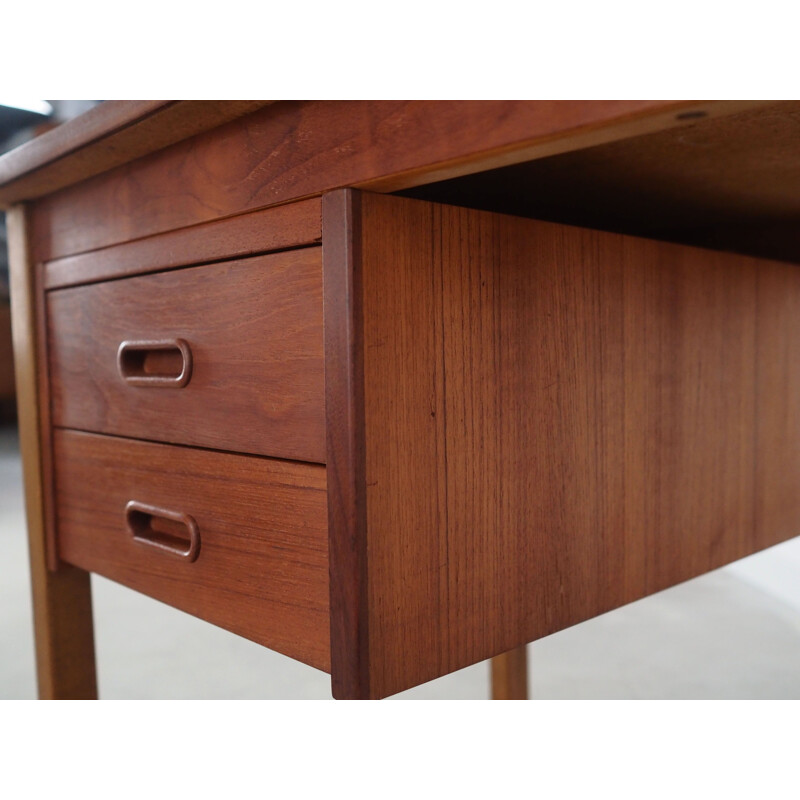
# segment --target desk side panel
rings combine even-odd
[[[363,194],[361,232],[367,586],[370,695],[385,696],[519,646],[708,571],[800,533],[800,453],[794,393],[799,386],[800,268],[717,252],[399,198]]]

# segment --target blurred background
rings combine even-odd
[[[531,698],[699,699],[704,698],[800,698],[800,539],[796,539],[528,646]],[[177,698],[330,699],[330,678],[319,672],[101,578],[92,575],[99,686],[101,698],[162,699]],[[21,470],[17,437],[10,321],[5,221],[0,211],[0,699],[33,699],[36,695],[35,668]],[[95,106],[98,101],[0,101],[0,154]],[[485,662],[396,696],[411,699],[483,699],[489,694],[489,668]]]
[[[27,100],[17,101],[0,99],[0,155],[12,149],[97,105],[99,101],[61,101]],[[7,237],[4,211],[0,211],[0,425],[10,425],[15,421],[16,415],[12,358],[8,273]]]

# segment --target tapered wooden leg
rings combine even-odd
[[[67,566],[50,569],[47,560],[45,494],[49,481],[44,468],[42,440],[42,431],[49,428],[41,424],[40,410],[46,402],[37,379],[41,327],[37,314],[39,302],[35,271],[29,256],[24,207],[16,207],[7,214],[13,337],[20,444],[23,466],[33,601],[36,654],[39,696],[44,699],[95,699],[97,695],[93,629],[89,573]],[[55,567],[55,556],[51,553],[51,567]]]
[[[32,554],[31,563],[38,690],[40,699],[97,699],[97,693],[90,586],[88,573],[72,567],[65,567],[54,573],[34,562]]]
[[[522,646],[491,659],[492,689],[492,700],[528,700],[527,650],[526,646]]]

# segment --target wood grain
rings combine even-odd
[[[321,255],[319,247],[292,251],[48,292],[49,351],[52,389],[53,424],[63,427],[315,462],[325,462],[324,382]],[[191,381],[183,388],[153,388],[127,385],[118,372],[117,353],[122,341],[184,339],[190,346],[193,362]]]
[[[318,466],[169,446],[70,431],[54,432],[59,552],[63,560],[97,573],[318,668],[329,671],[328,555],[325,468]],[[126,529],[126,507],[130,500],[192,516],[200,535],[200,552],[194,563],[138,543]]]
[[[256,110],[272,101],[114,101],[106,102],[9,152],[0,157],[0,208],[23,200],[29,200],[78,182]]]
[[[52,408],[51,379],[49,363],[47,319],[47,307],[43,271],[40,264],[30,265],[33,270],[36,306],[35,311],[36,338],[40,345],[37,349],[36,356],[37,383],[39,395],[38,416],[41,439],[41,467],[43,487],[42,503],[45,517],[46,555],[48,569],[55,571],[63,568],[58,559],[55,535],[54,484],[52,449]],[[37,208],[28,206],[30,210],[29,222],[36,219]]]
[[[332,692],[334,698],[370,698],[368,639],[368,616],[365,481],[363,409],[363,352],[360,255],[361,231],[360,193],[339,190],[323,197],[323,226],[325,233],[323,250],[325,342],[327,463],[329,528]]]
[[[13,332],[21,455],[22,459],[31,574],[37,673],[39,696],[44,699],[94,699],[97,691],[90,581],[87,571],[70,567],[55,572],[48,569],[48,532],[46,502],[51,487],[44,463],[45,452],[49,450],[49,431],[40,429],[39,413],[43,400],[37,372],[43,344],[37,319],[37,281],[28,250],[26,211],[22,206],[13,208],[7,215]]]
[[[370,183],[371,188],[392,191],[425,183],[687,123],[678,117],[685,110],[702,108],[710,115],[732,113],[743,106],[735,103],[701,103],[693,101],[283,101],[43,198],[35,229],[36,260],[49,260],[317,194],[339,187]]]
[[[45,288],[50,289],[171,269],[185,266],[319,243],[321,236],[321,212],[319,199],[312,199],[178,230],[120,245],[51,261],[45,264],[44,274]]]
[[[702,573],[800,533],[800,506],[787,498],[799,465],[797,446],[778,433],[795,424],[785,372],[794,370],[791,349],[774,349],[778,341],[793,341],[800,273],[779,263],[399,198],[362,195],[358,273],[362,284],[365,476],[357,491],[366,503],[369,695],[382,697],[508,650]],[[757,498],[763,477],[782,470],[785,477],[764,501]]]
[[[493,700],[528,700],[528,668],[527,649],[524,645],[508,652],[494,657],[491,661],[491,691]]]
[[[800,493],[797,488],[800,472],[800,372],[800,338],[797,333],[800,316],[800,266],[792,264],[773,264],[769,270],[759,270],[757,281],[757,360],[755,366],[757,381],[757,406],[764,411],[758,415],[753,444],[756,448],[754,538],[759,548],[767,547],[778,538],[785,539],[800,533]]]

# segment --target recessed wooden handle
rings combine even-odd
[[[192,371],[192,354],[188,343],[182,339],[161,340],[125,341],[120,344],[117,355],[117,363],[120,376],[128,385],[150,387],[179,388],[188,385]]]
[[[189,515],[130,500],[126,506],[125,512],[127,529],[135,541],[194,563],[198,556],[200,548],[200,534],[195,520]]]

